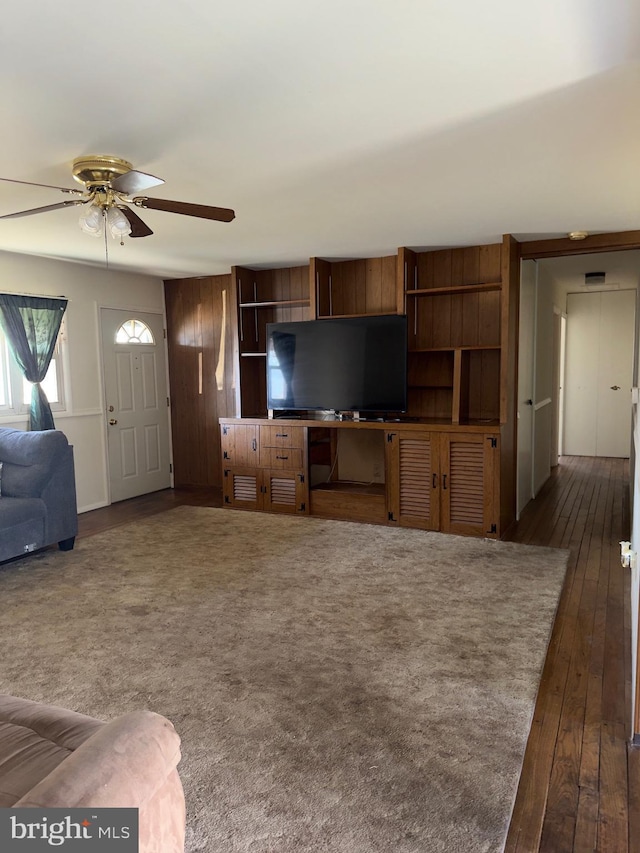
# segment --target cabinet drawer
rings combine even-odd
[[[286,447],[263,447],[261,450],[261,457],[260,462],[262,467],[277,469],[302,469],[303,465],[303,453],[302,449]]]
[[[261,449],[282,448],[295,448],[302,451],[304,444],[304,427],[299,427],[268,425],[260,425],[260,439]]]

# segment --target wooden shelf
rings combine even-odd
[[[238,304],[240,309],[250,309],[276,307],[299,306],[309,306],[310,303],[308,299],[295,299],[291,300],[277,300],[253,302],[246,302]]]
[[[453,390],[453,384],[420,383],[408,382],[408,388],[423,389],[432,389],[449,390]]]
[[[457,285],[431,288],[409,289],[405,289],[405,295],[418,297],[427,296],[432,296],[493,291],[499,291],[503,288],[501,282],[486,283],[463,285]]]
[[[371,312],[364,315],[360,313],[350,314],[335,314],[325,315],[327,314],[318,315],[317,319],[325,320],[345,318],[343,319],[352,318],[359,318],[364,316],[369,317],[382,316],[386,316],[390,314],[395,312],[388,311],[386,312]]]
[[[417,349],[409,348],[408,353],[424,354],[441,352],[470,351],[495,350],[499,351],[501,349],[501,345],[497,344],[498,345],[484,345],[462,346],[451,346],[443,347],[421,348]]]

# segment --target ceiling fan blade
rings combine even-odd
[[[46,206],[36,208],[0,216],[0,219],[6,219],[17,218],[63,208],[69,206],[73,206],[87,203],[86,200],[77,199],[73,199]]]
[[[4,178],[0,178],[0,181],[6,182],[10,182],[25,185],[55,189],[65,193],[80,195],[84,194],[84,190],[60,187],[56,186],[31,182],[20,180]]]
[[[149,236],[153,234],[153,232],[133,210],[126,206],[118,206],[121,211],[128,221],[131,227],[131,232],[129,236],[133,238]]]
[[[138,192],[163,184],[164,180],[149,174],[135,170],[131,170],[118,176],[111,181],[112,188],[118,192],[128,195]]]
[[[232,221],[235,217],[235,212],[231,209],[208,206],[146,197],[137,197],[132,200],[136,205],[145,208],[159,210],[201,218],[226,222]]]

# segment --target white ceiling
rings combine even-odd
[[[114,154],[167,181],[149,196],[235,208],[237,219],[229,225],[156,211],[137,211],[155,232],[152,237],[109,243],[109,267],[172,277],[226,273],[232,264],[284,266],[307,262],[309,257],[366,257],[394,253],[400,245],[420,248],[495,242],[508,232],[520,239],[563,236],[570,230],[603,232],[640,229],[640,4],[635,0],[458,0],[185,0],[115,0],[98,6],[78,0],[14,2],[4,14],[0,37],[0,177],[72,187],[71,160],[82,154]],[[0,249],[105,265],[105,243],[80,232],[75,208],[0,222]],[[0,182],[0,215],[65,200],[58,191]]]

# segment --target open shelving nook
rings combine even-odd
[[[242,417],[250,417],[267,414],[266,380],[266,327],[268,323],[308,320],[313,318],[315,311],[311,298],[309,284],[309,265],[295,267],[268,269],[252,269],[238,266],[231,268],[237,299],[237,325]]]
[[[399,249],[398,265],[403,287],[408,323],[408,383],[409,411],[413,416],[454,424],[498,424],[501,420],[501,395],[503,300],[503,243],[489,245],[419,252],[406,248]]]

